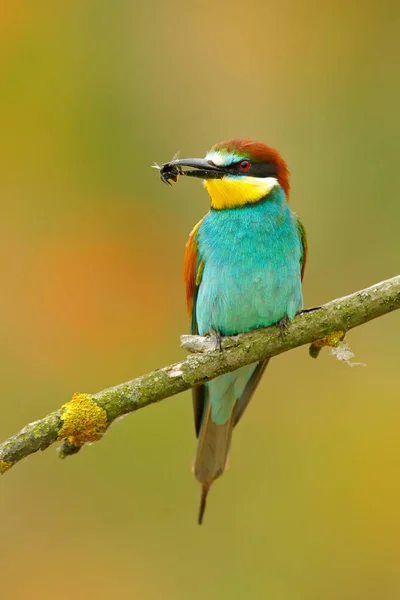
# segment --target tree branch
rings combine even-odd
[[[215,342],[210,337],[182,336],[181,345],[192,353],[182,361],[94,394],[75,394],[71,400],[54,412],[39,420],[29,424],[16,434],[0,445],[0,473],[4,473],[23,458],[39,450],[44,450],[58,440],[64,440],[59,450],[60,458],[76,453],[87,442],[99,440],[111,423],[119,417],[189,389],[245,365],[282,353],[299,346],[312,343],[312,355],[316,356],[323,345],[337,346],[346,332],[373,319],[400,308],[400,275],[371,287],[332,301],[320,307],[302,312],[290,323],[282,336],[277,325],[222,339],[223,352],[215,351]]]

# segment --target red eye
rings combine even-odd
[[[239,168],[241,171],[245,171],[249,169],[251,165],[251,164],[249,160],[244,160],[239,163]]]

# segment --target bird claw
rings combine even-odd
[[[278,323],[278,324],[280,331],[280,337],[282,341],[284,339],[284,335],[286,331],[288,328],[289,323],[289,319],[287,315],[286,315],[280,319]]]
[[[221,333],[213,328],[211,328],[208,333],[209,333],[210,338],[214,341],[215,345],[215,349],[214,351],[222,352],[222,337]]]

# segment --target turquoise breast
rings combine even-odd
[[[287,205],[283,191],[279,186],[262,202],[233,209],[211,210],[202,222],[198,234],[199,257],[205,262],[196,304],[196,315],[199,333],[203,334],[213,328],[225,336],[276,323],[286,315],[290,320],[302,306],[300,263],[303,251],[296,217]]]

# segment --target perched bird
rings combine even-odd
[[[247,139],[234,139],[214,145],[203,159],[180,159],[162,165],[160,174],[163,181],[176,180],[181,175],[201,178],[211,198],[211,210],[193,229],[187,242],[184,263],[184,279],[186,287],[187,306],[193,334],[231,335],[279,323],[281,327],[303,307],[301,283],[306,262],[307,248],[305,229],[298,218],[288,206],[289,188],[289,170],[278,151],[264,144]],[[268,363],[268,359],[238,369],[195,388],[193,394],[195,424],[198,441],[194,465],[194,473],[202,488],[198,521],[202,523],[209,487],[225,471],[233,428],[243,414]]]

